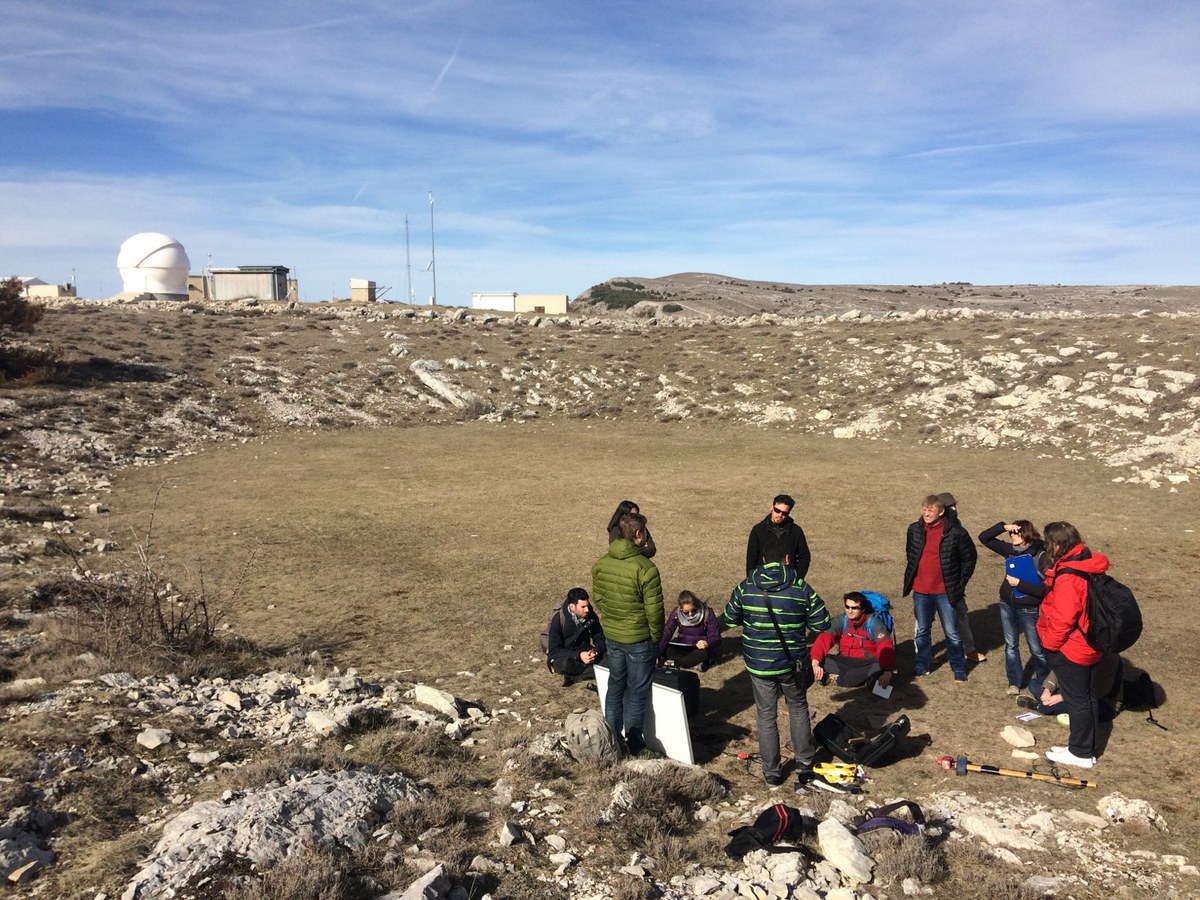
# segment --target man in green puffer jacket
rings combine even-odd
[[[592,570],[593,582],[592,599],[601,619],[608,647],[609,680],[605,700],[605,719],[616,734],[623,733],[630,753],[637,756],[644,750],[643,723],[650,694],[659,641],[664,627],[664,606],[660,576],[656,565],[640,552],[648,534],[646,517],[636,514],[625,514],[619,522],[620,537],[610,543],[608,553],[597,561]]]

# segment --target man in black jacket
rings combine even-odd
[[[811,554],[802,528],[789,517],[796,502],[787,494],[780,494],[773,499],[768,515],[753,527],[749,535],[746,558],[746,573],[748,578],[752,571],[768,561],[780,560],[789,568],[793,569],[802,579],[806,578],[811,562]]]
[[[977,559],[977,551],[971,538],[955,516],[947,517],[945,504],[938,495],[929,495],[923,500],[921,518],[909,526],[906,538],[906,569],[904,575],[903,597],[913,593],[916,625],[914,639],[916,653],[914,676],[921,677],[929,673],[931,665],[932,646],[931,631],[935,610],[944,631],[948,658],[956,683],[966,683],[967,677],[964,649],[957,627],[955,605],[964,599],[966,586],[973,573]]]
[[[606,641],[599,619],[591,607],[589,595],[585,589],[577,587],[570,590],[561,608],[551,618],[548,629],[548,667],[554,672],[563,675],[563,686],[568,686],[576,681],[594,678],[593,665],[602,659],[607,650]]]

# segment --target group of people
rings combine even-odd
[[[1076,527],[1065,521],[1049,522],[1041,535],[1029,520],[997,523],[978,535],[979,542],[1010,561],[1026,556],[1030,566],[1008,570],[1000,585],[1000,614],[1005,646],[1005,666],[1009,694],[1020,695],[1024,671],[1019,650],[1019,637],[1024,634],[1035,668],[1028,686],[1031,694],[1040,698],[1052,669],[1057,678],[1057,687],[1069,721],[1070,735],[1066,745],[1052,747],[1045,755],[1052,762],[1088,769],[1096,764],[1099,703],[1103,694],[1100,664],[1107,656],[1087,643],[1087,575],[1103,573],[1110,567],[1108,557],[1088,549]],[[982,661],[987,658],[974,650],[967,619],[965,589],[975,567],[978,552],[958,517],[956,498],[946,493],[925,497],[919,519],[908,527],[903,595],[913,594],[915,621],[915,678],[929,674],[931,659],[931,624],[936,610],[945,638],[947,656],[956,684],[966,684],[966,656]]]
[[[574,587],[550,622],[548,665],[568,683],[590,677],[597,661],[609,667],[604,718],[633,755],[653,755],[644,742],[643,725],[656,664],[704,670],[718,657],[722,629],[740,627],[743,662],[751,681],[763,777],[772,788],[784,782],[778,727],[779,699],[787,704],[798,791],[828,785],[811,771],[815,753],[807,702],[807,686],[834,676],[842,686],[874,684],[887,688],[896,670],[896,648],[889,615],[881,615],[870,591],[850,591],[843,596],[844,614],[831,617],[822,600],[805,579],[812,559],[803,530],[791,517],[794,500],[784,493],[774,497],[766,517],[752,528],[747,543],[746,574],[719,615],[691,591],[681,591],[676,608],[665,615],[660,575],[652,558],[657,550],[637,503],[622,500],[608,525],[609,550],[592,567],[592,593]],[[1051,698],[1064,705],[1071,725],[1069,743],[1046,753],[1053,762],[1088,768],[1095,764],[1096,726],[1099,718],[1096,668],[1102,657],[1086,643],[1086,572],[1103,572],[1108,558],[1087,549],[1074,526],[1060,521],[1046,526],[1044,538],[1028,520],[998,523],[979,535],[980,543],[1006,558],[1029,557],[1033,566],[1015,566],[999,585],[1009,693],[1020,695],[1024,671],[1017,642],[1024,633],[1035,667],[1027,688],[1040,702],[1052,667],[1059,693]],[[954,496],[943,494],[925,497],[919,519],[908,527],[903,594],[912,594],[916,624],[914,677],[925,677],[931,669],[933,616],[936,612],[945,635],[947,658],[956,684],[966,683],[968,658],[982,663],[987,657],[974,648],[964,595],[977,561],[977,549],[959,520]]]

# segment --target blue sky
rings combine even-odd
[[[197,273],[207,265],[281,264],[295,269],[306,301],[347,295],[350,277],[370,278],[406,295],[405,216],[409,218],[413,294],[424,303],[432,292],[429,191],[434,194],[438,302],[465,306],[473,289],[575,294],[606,278],[697,271],[796,283],[1200,283],[1200,16],[1189,2],[851,2],[461,2],[281,2],[4,0],[0,71],[0,271],[64,282],[75,271],[81,296],[105,297],[122,289],[115,263],[121,241],[139,231],[164,231],[182,241]]]

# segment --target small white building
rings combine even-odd
[[[515,299],[517,295],[515,292],[506,292],[486,291],[484,292],[472,292],[471,299],[471,309],[478,309],[515,312]]]
[[[24,297],[31,299],[39,299],[76,296],[76,289],[73,283],[58,284],[49,284],[37,277],[19,277]]]
[[[544,295],[522,294],[514,292],[473,292],[471,296],[471,308],[490,310],[548,315],[563,315],[567,313],[568,295]]]

